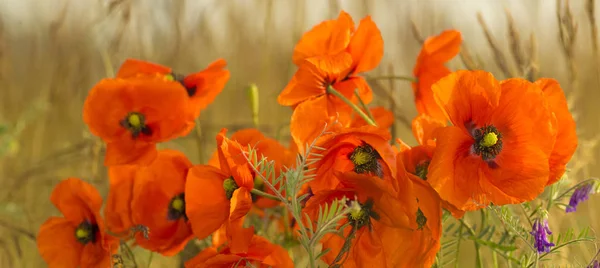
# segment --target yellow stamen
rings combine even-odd
[[[133,113],[128,116],[127,120],[130,126],[131,126],[135,128],[140,128],[142,123],[142,119],[139,114]]]
[[[355,208],[354,206],[350,213],[350,215],[351,219],[356,220],[362,220],[362,219],[364,216],[364,211],[360,206],[356,206]]]
[[[493,146],[498,142],[498,138],[497,134],[493,132],[488,132],[490,133],[485,134],[483,138],[480,143],[481,146],[485,147],[489,147]]]
[[[182,199],[178,198],[174,199],[171,205],[174,210],[179,211],[183,211],[184,205],[184,201]]]
[[[175,81],[175,79],[173,75],[172,74],[169,74],[165,75],[165,80],[170,81]]]
[[[353,156],[353,163],[356,165],[363,165],[367,163],[371,160],[371,156],[367,153],[362,151],[356,151],[355,155],[354,153]]]
[[[81,228],[79,228],[77,229],[75,234],[77,238],[81,239],[86,238],[90,235],[88,230]]]

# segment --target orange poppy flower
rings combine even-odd
[[[50,200],[62,213],[65,217],[50,217],[40,228],[37,238],[37,246],[42,257],[50,267],[110,267],[111,255],[117,248],[117,241],[107,236],[104,231],[104,223],[99,213],[102,205],[101,196],[93,186],[79,179],[70,178],[59,183],[52,192]]]
[[[387,131],[373,126],[366,126],[362,127],[349,129],[345,128],[337,129],[334,133],[323,137],[316,145],[326,150],[318,153],[324,155],[314,166],[316,177],[309,184],[313,192],[317,192],[330,189],[335,189],[339,183],[339,178],[335,177],[336,172],[348,172],[352,171],[362,174],[368,174],[373,175],[390,182],[394,182],[393,177],[396,171],[396,167],[395,154],[391,146],[388,142],[391,137]]]
[[[578,144],[578,140],[576,132],[576,124],[568,108],[567,102],[562,89],[557,80],[546,78],[542,78],[535,82],[542,90],[551,110],[554,114],[557,120],[557,136],[550,159],[550,177],[547,184],[549,185],[558,181],[562,176],[566,169],[566,165],[570,160],[574,153]]]
[[[280,171],[286,168],[293,168],[296,161],[296,155],[282,145],[277,140],[264,136],[258,129],[242,129],[232,134],[230,140],[238,142],[244,149],[250,146],[256,151],[258,157],[264,156],[270,161],[274,161],[275,171],[275,177],[280,176]],[[280,204],[279,201],[251,194],[254,205],[260,208],[268,208],[276,206]],[[254,180],[254,188],[267,193],[274,194],[269,188],[265,186],[261,179]],[[215,152],[207,164],[220,168],[218,152]],[[279,185],[275,185],[275,187],[279,187]]]
[[[451,71],[443,65],[459,53],[462,40],[460,32],[453,30],[447,30],[436,36],[430,37],[424,43],[413,71],[414,75],[418,81],[412,84],[417,111],[421,114],[426,114],[440,120],[446,121],[445,115],[442,109],[435,101],[431,86],[440,79],[451,73]]]
[[[512,204],[532,200],[542,192],[548,181],[549,171],[549,157],[556,138],[556,123],[539,86],[522,79],[510,79],[499,82],[489,73],[482,71],[458,71],[438,81],[432,88],[437,100],[444,109],[453,125],[436,130],[437,146],[429,167],[428,181],[441,197],[462,210],[474,210],[492,202],[496,205]]]
[[[416,198],[412,193],[412,186],[403,182],[400,192],[394,191],[391,182],[382,180],[375,176],[348,172],[343,174],[338,174],[340,184],[336,189],[317,191],[308,201],[303,211],[313,219],[316,219],[320,207],[337,199],[355,200],[359,203],[339,225],[343,227],[345,223],[350,223],[342,230],[343,236],[335,234],[326,235],[322,241],[324,249],[331,249],[322,258],[328,264],[338,263],[346,267],[391,267],[387,264],[392,256],[387,256],[385,248],[393,245],[382,243],[382,230],[387,227],[399,232],[403,230],[417,230],[419,226],[417,220]],[[350,248],[348,252],[339,252],[349,244]],[[409,210],[414,207],[414,211]]]
[[[224,244],[219,247],[215,246],[205,249],[196,256],[185,263],[185,268],[215,268],[220,267],[224,268],[233,267],[245,267],[248,265],[255,267],[266,267],[281,268],[294,267],[293,263],[286,250],[280,246],[273,244],[266,239],[256,235],[249,238],[241,238],[247,240],[241,243],[247,245],[245,249],[241,252],[235,253],[231,251],[229,244]],[[233,239],[240,239],[237,236]]]
[[[217,144],[219,159],[219,168],[208,165],[198,165],[191,168],[188,175],[185,191],[186,212],[190,220],[193,232],[198,238],[203,239],[220,228],[224,224],[240,225],[253,204],[250,193],[254,186],[253,175],[243,155],[243,149],[239,143],[226,138],[226,128],[217,135]]]
[[[188,105],[187,95],[183,87],[178,83],[158,78],[131,78],[126,80],[118,79],[103,79],[91,89],[84,104],[83,113],[83,118],[92,133],[107,143],[105,162],[107,166],[132,163],[149,164],[156,156],[155,143],[162,142],[187,134],[193,126],[193,118],[184,115]]]
[[[128,230],[136,226],[143,226],[149,229],[149,233],[138,232],[135,236],[136,244],[146,249],[168,256],[172,256],[180,252],[189,240],[193,237],[186,213],[184,190],[188,170],[192,165],[183,153],[172,150],[160,150],[155,160],[148,166],[142,167],[130,165],[113,167],[110,171],[111,179],[111,186],[105,210],[107,225],[112,232],[128,235]]]
[[[372,91],[365,79],[357,74],[374,69],[379,63],[383,54],[383,41],[379,30],[370,17],[364,18],[355,32],[352,19],[348,14],[342,11],[337,20],[323,22],[305,34],[295,48],[293,59],[299,68],[294,76],[278,97],[278,102],[282,105],[295,107],[291,122],[292,136],[302,153],[305,140],[301,137],[310,137],[312,132],[320,132],[330,117],[338,117],[344,122],[350,120],[351,108],[336,97],[327,92],[327,88],[331,86],[353,102],[358,104],[358,99],[353,92],[358,88],[359,95],[366,104],[372,100]]]
[[[167,79],[176,81],[184,86],[190,98],[190,112],[194,118],[198,117],[201,111],[205,109],[209,104],[213,102],[217,95],[222,91],[230,77],[229,71],[224,69],[227,63],[224,59],[219,59],[209,64],[207,68],[201,71],[187,75],[176,74],[171,68],[153,63],[134,59],[127,59],[121,66],[117,74],[117,78],[126,78],[152,76],[166,77]]]

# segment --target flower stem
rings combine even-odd
[[[390,76],[383,76],[367,77],[367,80],[403,80],[411,82],[417,82],[417,80],[415,77],[407,76],[400,76],[392,75]]]
[[[375,122],[375,119],[369,108],[367,106],[362,99],[359,94],[358,89],[355,89],[354,93],[355,95],[358,99],[361,106],[366,113],[369,117],[371,119]]]
[[[266,198],[278,201],[281,201],[277,196],[266,193],[257,189],[252,189],[251,192],[253,194]]]
[[[369,124],[373,126],[377,126],[377,124],[363,111],[355,104],[353,103],[347,98],[342,94],[334,89],[332,86],[328,86],[327,91],[327,93],[333,94],[334,95],[340,99],[348,105],[360,116]]]

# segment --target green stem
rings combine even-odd
[[[367,80],[403,80],[411,82],[417,82],[417,78],[409,76],[400,76],[393,75],[389,76],[381,76],[367,77]]]
[[[359,93],[358,89],[355,89],[354,93],[355,95],[358,99],[361,106],[366,113],[369,117],[371,119],[374,121],[375,121],[375,119],[373,115],[370,110],[364,102],[360,96]]]
[[[278,201],[281,201],[277,196],[266,193],[257,189],[253,189],[252,188],[251,193],[262,197],[267,198]]]
[[[337,97],[347,104],[369,124],[373,126],[377,126],[377,124],[363,111],[356,105],[353,103],[342,94],[334,89],[332,86],[328,86],[327,91],[327,93],[335,95]]]
[[[127,243],[122,240],[120,240],[121,248],[125,248],[126,251],[133,263],[133,266],[136,268],[138,267],[137,262],[134,255],[132,250],[131,249],[127,244]]]
[[[473,240],[475,246],[476,254],[476,267],[483,267],[482,262],[481,254],[480,250],[480,246],[477,242],[476,240]],[[476,237],[476,233],[475,232],[463,219],[459,219],[460,223],[465,227],[466,227],[472,237]]]

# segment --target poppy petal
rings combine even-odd
[[[171,68],[150,62],[140,60],[131,58],[124,61],[120,67],[116,75],[117,78],[128,78],[135,77],[141,74],[150,75],[154,75],[159,74],[166,75],[172,72]]]
[[[43,259],[45,260],[49,267],[76,267],[80,266],[80,257],[84,246],[75,239],[75,225],[70,221],[64,218],[50,217],[41,227],[37,239],[37,243],[38,249]]]
[[[96,223],[96,215],[100,210],[102,206],[102,199],[97,189],[88,183],[76,178],[69,178],[62,181],[56,186],[51,195],[50,200],[73,225],[76,226],[85,221]]]
[[[191,168],[188,173],[185,188],[185,196],[186,212],[194,234],[199,238],[202,239],[219,229],[223,223],[225,223],[229,216],[230,206],[230,200],[227,199],[223,187],[223,182],[228,176],[218,169],[211,166],[203,165],[198,165]]]
[[[348,13],[341,11],[338,18],[335,20],[327,20],[315,26],[309,31],[303,34],[300,40],[294,48],[293,61],[296,65],[300,65],[303,60],[311,57],[325,55],[335,55],[345,50],[350,41],[351,34],[354,30],[354,25],[352,19]]]
[[[353,73],[356,74],[372,70],[377,67],[383,57],[384,43],[380,32],[377,26],[373,21],[369,15],[361,20],[359,25],[356,31],[351,38],[348,48],[349,53],[352,55],[353,63]]]
[[[415,118],[412,122],[412,131],[414,136],[417,140],[420,145],[424,144],[430,140],[434,140],[435,132],[438,128],[443,127],[446,125],[444,121],[438,120],[425,114],[421,114]]]

